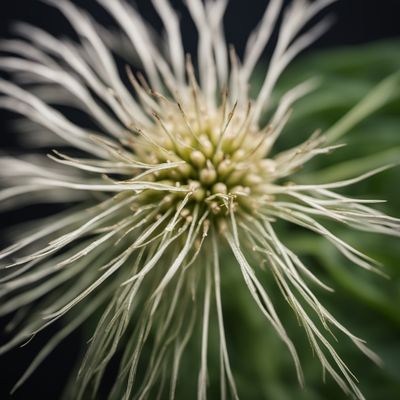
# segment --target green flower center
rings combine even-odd
[[[189,192],[163,192],[148,190],[142,193],[139,201],[143,204],[158,202],[162,204],[164,208],[178,207],[185,198],[185,213],[191,213],[195,204],[199,204],[202,209],[209,208],[212,215],[219,216],[227,215],[230,211],[244,210],[248,212],[254,212],[257,208],[257,199],[265,193],[262,186],[270,180],[268,172],[274,165],[273,161],[264,158],[268,135],[251,128],[245,117],[235,114],[234,109],[226,118],[221,117],[224,113],[222,107],[215,112],[213,118],[209,115],[199,118],[186,116],[183,122],[173,118],[162,119],[156,115],[158,123],[152,136],[159,147],[145,155],[145,161],[160,164],[171,162],[181,163],[174,168],[157,171],[147,177],[151,181],[185,189]]]

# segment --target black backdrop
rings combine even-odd
[[[336,17],[335,25],[307,51],[317,48],[324,48],[365,43],[386,38],[400,36],[400,0],[339,0],[324,12],[331,14]],[[38,0],[0,0],[0,38],[12,36],[12,23],[21,20],[35,24],[55,34],[62,35],[72,34],[69,24],[62,18],[58,12]],[[229,6],[226,15],[226,30],[228,42],[233,44],[240,54],[244,47],[248,35],[259,20],[268,0],[229,0]],[[181,14],[183,23],[185,47],[191,52],[195,52],[196,37],[182,0],[169,0],[174,4]],[[151,0],[128,0],[136,5],[145,16],[156,28],[160,28],[160,21],[151,5]],[[107,23],[109,20],[101,8],[96,5],[96,0],[74,0],[77,4],[82,5],[92,13],[98,21]],[[4,123],[8,116],[0,110],[0,122],[2,130],[0,137],[0,144],[1,148],[11,143],[10,135],[6,135],[7,128]],[[288,4],[291,0],[285,0]]]
[[[323,48],[364,43],[391,37],[400,37],[400,0],[342,0],[329,7],[329,11],[337,17],[336,25],[312,47]],[[43,364],[26,384],[11,398],[16,399],[58,399],[66,376],[74,364],[74,360],[78,353],[80,338],[79,333],[75,333],[62,344]],[[10,27],[13,21],[22,20],[37,24],[53,33],[60,34],[70,33],[70,28],[58,13],[43,4],[38,0],[0,0],[0,37],[11,36]],[[267,2],[263,0],[231,0],[226,18],[228,40],[235,45],[240,53],[248,34],[259,19]],[[56,326],[49,329],[48,333],[22,349],[14,350],[0,358],[0,399],[7,399],[9,390],[28,365],[33,356],[45,343],[50,334],[56,331]],[[15,145],[9,123],[11,114],[0,110],[0,152],[11,150]],[[181,10],[184,23],[186,45],[189,50],[193,51],[196,39],[187,20],[181,0],[172,2]],[[28,215],[26,211],[0,215],[0,239],[3,228],[12,223],[24,220]],[[158,28],[159,22],[148,0],[140,0],[135,3],[146,17]],[[106,20],[106,16],[95,5],[95,0],[81,0],[80,3],[93,12],[98,20]],[[29,211],[29,215],[41,216],[48,212],[48,207],[44,209],[39,207]]]
[[[387,37],[399,36],[400,30],[400,24],[399,20],[400,10],[400,1],[396,0],[339,0],[328,8],[336,15],[338,19],[334,29],[319,40],[317,47],[326,46],[356,44]],[[65,27],[59,18],[53,18],[58,14],[42,4],[40,0],[1,0],[0,5],[0,34],[3,38],[9,29],[8,25],[14,20],[29,20],[40,24],[53,32],[62,31]],[[240,47],[243,43],[247,34],[261,16],[267,0],[229,0],[229,6],[226,18],[229,22],[228,31],[229,40]],[[158,24],[158,20],[155,16],[150,0],[127,0],[137,5],[151,22]],[[79,4],[83,5],[90,10],[95,10],[95,0],[74,0]],[[183,0],[170,0],[185,16]],[[189,33],[186,37],[189,42],[195,40]],[[101,14],[96,7],[96,14]],[[290,0],[285,0],[288,4]]]

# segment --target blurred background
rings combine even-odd
[[[279,146],[284,148],[299,141],[317,128],[325,129],[335,122],[383,78],[400,69],[400,0],[341,0],[326,10],[336,17],[336,23],[328,33],[294,62],[279,82],[277,94],[315,74],[322,79],[320,88],[298,104]],[[336,345],[340,353],[359,379],[362,391],[369,400],[400,400],[400,249],[399,240],[357,233],[335,226],[336,232],[355,246],[383,263],[390,280],[360,271],[340,256],[326,243],[301,230],[293,231],[283,224],[281,229],[292,249],[301,254],[310,266],[318,271],[320,277],[336,289],[335,295],[316,292],[330,311],[354,333],[366,339],[369,344],[384,360],[384,368],[375,366],[341,336]],[[345,399],[344,395],[329,378],[324,385],[319,364],[312,355],[304,334],[286,306],[278,307],[299,350],[306,376],[306,390],[299,389],[291,361],[283,346],[255,309],[236,273],[224,278],[226,298],[226,325],[233,367],[243,399],[291,400],[296,399],[312,400]],[[400,158],[400,100],[396,99],[357,127],[342,140],[348,145],[331,155],[317,160],[298,176],[299,180],[328,181],[347,178],[388,163],[398,162]],[[10,398],[17,399],[58,399],[70,372],[74,367],[83,342],[89,337],[79,330],[69,337],[39,368],[27,383]],[[0,1],[0,37],[11,37],[12,22],[22,20],[35,24],[57,35],[71,35],[71,28],[57,12],[36,0]],[[259,20],[267,2],[263,0],[230,0],[225,22],[228,42],[233,43],[241,55],[248,35]],[[15,350],[1,357],[0,399],[7,399],[11,388],[49,337],[57,331],[58,324],[23,348]],[[381,209],[400,217],[400,168],[394,168],[353,187],[348,194],[389,200]],[[0,244],[7,244],[7,227],[57,211],[63,206],[27,207],[17,212],[0,213]],[[16,116],[0,110],[0,152],[18,153],[19,140],[10,121]],[[181,1],[172,1],[181,12],[186,49],[195,52],[196,34]],[[157,30],[161,26],[149,0],[142,0],[135,3]],[[110,20],[94,1],[76,1],[94,14],[98,21],[108,24]],[[278,297],[276,289],[266,280],[265,285]],[[210,398],[218,399],[217,392],[210,392]],[[268,49],[263,60],[268,61]]]

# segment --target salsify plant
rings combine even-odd
[[[111,360],[118,359],[119,370],[108,395],[114,399],[174,398],[185,373],[180,367],[189,343],[198,348],[198,364],[194,366],[198,375],[197,398],[207,398],[208,382],[209,338],[212,329],[218,331],[220,398],[240,398],[229,357],[224,323],[221,285],[226,269],[238,269],[254,303],[285,344],[292,357],[299,381],[303,385],[303,374],[296,348],[281,320],[261,276],[274,281],[304,329],[311,348],[322,367],[348,395],[363,399],[355,378],[333,346],[334,331],[342,333],[370,358],[379,363],[379,357],[328,312],[313,292],[313,286],[332,291],[280,238],[275,224],[282,220],[322,236],[358,267],[381,273],[372,259],[336,235],[324,223],[327,219],[361,231],[399,236],[400,221],[368,206],[378,201],[346,197],[337,191],[383,170],[386,166],[349,180],[325,183],[303,182],[297,185],[294,175],[308,161],[342,146],[335,143],[353,124],[373,110],[390,89],[390,80],[383,84],[342,123],[327,132],[314,132],[307,141],[278,153],[273,146],[288,122],[294,103],[315,87],[315,81],[303,82],[283,95],[277,103],[271,100],[275,85],[287,65],[331,25],[328,18],[305,30],[311,20],[335,0],[294,0],[285,8],[282,0],[271,0],[248,41],[242,58],[226,42],[222,23],[228,0],[184,0],[198,33],[197,62],[184,52],[178,15],[167,0],[151,0],[166,30],[161,38],[139,14],[135,7],[122,0],[97,0],[122,29],[118,34],[98,24],[85,12],[67,0],[45,0],[65,15],[81,41],[57,38],[36,27],[20,23],[15,28],[22,39],[2,40],[0,67],[20,80],[21,86],[0,79],[0,106],[22,115],[34,141],[56,149],[50,154],[0,158],[1,202],[11,208],[37,203],[72,203],[71,209],[42,221],[0,253],[2,266],[0,315],[19,311],[15,324],[19,330],[0,349],[1,354],[25,342],[68,313],[69,317],[57,335],[47,343],[15,387],[20,386],[58,343],[100,309],[100,315],[70,397],[81,400],[97,394]],[[278,32],[274,49],[259,89],[249,91],[255,68],[274,33]],[[77,110],[91,121],[89,127],[75,122],[69,110]],[[229,250],[238,263],[232,265],[221,258]],[[125,69],[120,68],[120,55],[129,60]]]

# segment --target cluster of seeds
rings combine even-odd
[[[203,208],[209,208],[211,215],[221,216],[239,208],[251,212],[257,208],[257,199],[265,194],[264,185],[272,180],[274,165],[272,160],[264,158],[269,136],[267,131],[259,132],[251,127],[249,113],[239,113],[235,104],[229,114],[226,110],[226,105],[222,105],[212,114],[205,114],[184,112],[178,103],[175,108],[181,112],[162,117],[154,113],[155,124],[151,136],[157,139],[157,147],[144,156],[147,162],[154,164],[179,163],[176,167],[157,171],[146,176],[148,180],[167,185],[187,189],[187,192],[165,192],[146,190],[140,196],[139,201],[142,205],[159,201],[165,209],[178,206],[185,202],[183,213],[190,213],[196,203]]]

